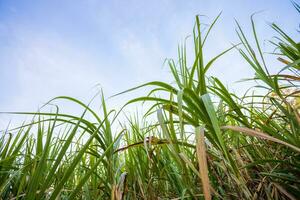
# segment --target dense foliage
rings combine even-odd
[[[137,116],[127,117],[127,123],[119,123],[118,118],[121,112],[107,109],[102,95],[102,113],[92,110],[90,105],[70,97],[61,96],[50,101],[64,100],[80,105],[84,111],[81,116],[61,113],[58,107],[55,112],[11,113],[21,115],[33,115],[33,120],[15,129],[2,131],[0,141],[0,199],[112,199],[116,200],[127,199],[297,199],[300,195],[300,116],[299,112],[300,100],[299,93],[300,45],[275,24],[271,25],[276,35],[272,42],[274,46],[274,57],[282,66],[276,74],[270,74],[268,69],[275,66],[268,66],[255,29],[255,23],[251,17],[252,33],[247,36],[237,22],[237,33],[240,43],[226,50],[208,61],[204,55],[207,38],[219,16],[204,30],[197,15],[193,32],[194,60],[188,65],[185,44],[179,47],[178,59],[168,61],[175,84],[153,81],[124,92],[149,87],[150,91],[148,95],[130,100],[126,105],[139,102],[149,102],[150,108],[142,119]],[[253,80],[257,85],[240,97],[230,92],[217,77],[208,77],[207,72],[219,57],[226,56],[227,51],[238,51],[255,73]],[[150,124],[148,118],[157,115],[157,123]],[[249,36],[253,37],[253,44],[249,42]]]

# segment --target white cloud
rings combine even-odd
[[[0,18],[0,47],[0,64],[3,71],[9,72],[9,78],[0,75],[0,79],[9,79],[6,85],[1,85],[1,90],[8,96],[5,101],[0,101],[0,110],[25,110],[33,111],[53,97],[60,95],[69,95],[88,101],[95,93],[94,86],[99,82],[104,89],[104,93],[108,96],[145,82],[153,80],[170,80],[171,76],[167,67],[162,68],[164,58],[177,57],[177,42],[183,42],[185,37],[192,32],[195,14],[206,14],[210,18],[202,17],[205,22],[210,22],[224,6],[224,11],[219,23],[210,38],[205,53],[210,57],[230,46],[230,42],[234,42],[235,38],[233,17],[237,17],[244,22],[249,19],[248,13],[259,9],[254,5],[243,13],[242,9],[235,13],[231,13],[235,9],[225,1],[201,4],[197,1],[182,2],[166,1],[144,2],[138,1],[122,2],[116,1],[108,3],[101,1],[90,0],[85,2],[77,1],[70,3],[53,4],[49,2],[30,7],[18,7],[18,5],[9,8],[11,13],[5,18]],[[251,77],[253,73],[240,59],[236,59],[236,55],[230,54],[222,59],[211,69],[210,74],[220,77],[228,84],[245,77]],[[126,102],[130,95],[124,95],[116,100],[112,100],[112,106],[121,105]],[[235,2],[241,9],[245,4]],[[142,95],[146,93],[141,90],[137,95]],[[56,8],[58,13],[52,15]],[[261,32],[264,26],[259,26]],[[270,34],[267,30],[264,34]],[[192,54],[194,50],[188,50]],[[253,4],[249,1],[247,5]]]
[[[17,92],[16,90],[14,96],[5,106],[4,110],[34,110],[40,105],[46,102],[51,98],[60,95],[67,95],[80,97],[87,100],[86,95],[90,93],[93,87],[99,82],[110,83],[101,72],[101,66],[90,57],[86,53],[72,45],[67,43],[63,38],[56,34],[33,33],[27,34],[27,31],[17,30],[15,37],[18,42],[9,49],[12,61],[10,65],[14,65],[12,73],[15,75],[13,84],[17,85]]]

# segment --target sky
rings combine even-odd
[[[219,53],[239,41],[235,32],[235,19],[241,24],[245,32],[249,33],[251,13],[260,12],[255,17],[257,31],[266,52],[272,50],[268,42],[274,36],[274,32],[268,24],[274,22],[297,38],[297,30],[299,23],[299,16],[289,0],[185,0],[154,0],[150,1],[134,0],[105,1],[99,0],[0,0],[0,112],[9,111],[35,111],[50,99],[61,95],[75,97],[87,103],[101,87],[106,97],[136,86],[149,81],[158,80],[171,83],[172,79],[169,69],[164,63],[166,58],[176,58],[178,44],[183,43],[192,32],[195,19],[195,15],[199,14],[202,22],[208,24],[222,11],[221,17],[209,38],[205,50],[205,55],[207,59]],[[238,91],[245,91],[248,85],[244,83],[236,83],[239,79],[253,77],[254,73],[238,55],[237,51],[233,51],[219,60],[211,69],[209,74],[220,78],[225,84]],[[143,89],[135,93],[107,100],[111,107],[118,107],[134,96],[147,94]],[[5,127],[11,116],[1,114],[0,119],[0,128]],[[72,105],[67,105],[69,110],[78,110]],[[189,37],[188,44],[192,41]]]

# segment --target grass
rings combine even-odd
[[[149,102],[150,108],[142,118],[136,115],[128,116],[125,123],[117,122],[121,111],[109,110],[101,93],[101,113],[92,110],[90,105],[70,97],[63,96],[50,100],[65,100],[82,107],[82,116],[76,116],[60,112],[58,106],[54,112],[9,113],[11,114],[32,116],[32,122],[25,122],[19,127],[1,132],[0,145],[0,199],[111,199],[115,200],[134,199],[290,199],[298,199],[300,192],[300,117],[299,111],[300,101],[299,92],[300,46],[279,27],[275,24],[271,25],[276,35],[275,39],[271,42],[274,46],[274,58],[283,64],[276,74],[270,74],[268,64],[260,44],[253,17],[251,19],[253,45],[249,41],[249,37],[237,22],[237,34],[240,43],[231,47],[206,62],[205,47],[209,35],[221,15],[218,15],[208,28],[204,30],[197,15],[193,32],[194,58],[190,67],[187,63],[186,44],[178,47],[178,58],[167,60],[175,84],[153,81],[131,89],[117,95],[143,88],[151,88],[147,95],[130,100],[125,105],[141,102]],[[217,77],[209,77],[207,73],[217,59],[234,50],[238,51],[255,73],[254,80],[262,92],[258,94],[253,90],[240,97],[230,92]],[[149,116],[156,116],[157,121],[149,124]],[[299,12],[299,6],[294,2],[295,7]]]

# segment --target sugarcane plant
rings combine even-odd
[[[119,93],[115,97],[142,88],[150,91],[144,96],[133,98],[119,110],[108,110],[102,91],[87,104],[75,98],[64,96],[54,98],[36,112],[11,112],[7,114],[31,116],[31,121],[25,121],[20,127],[7,128],[0,132],[0,199],[110,199],[114,200],[137,199],[290,199],[298,199],[300,192],[300,117],[299,111],[300,101],[299,93],[300,45],[281,28],[275,24],[270,25],[276,35],[270,42],[275,50],[270,54],[265,53],[261,46],[259,34],[256,30],[254,14],[251,18],[251,34],[245,33],[241,25],[236,21],[237,42],[210,59],[205,54],[211,32],[219,20],[221,12],[207,27],[200,22],[200,15],[196,17],[191,39],[194,56],[187,56],[188,48],[186,41],[178,47],[178,58],[166,60],[174,82],[152,81]],[[245,60],[246,66],[253,69],[255,76],[242,81],[251,81],[254,85],[241,96],[234,94],[219,78],[208,75],[209,70],[229,51],[235,52]],[[61,112],[58,105],[63,100],[77,105],[83,110],[80,116]],[[143,115],[126,114],[121,111],[130,104],[147,103],[148,108]],[[271,73],[269,69],[275,69],[267,61],[266,56],[277,59],[276,73]],[[102,110],[94,109],[92,105],[98,98]],[[300,5],[293,3],[299,13]],[[48,111],[50,106],[54,111]]]

